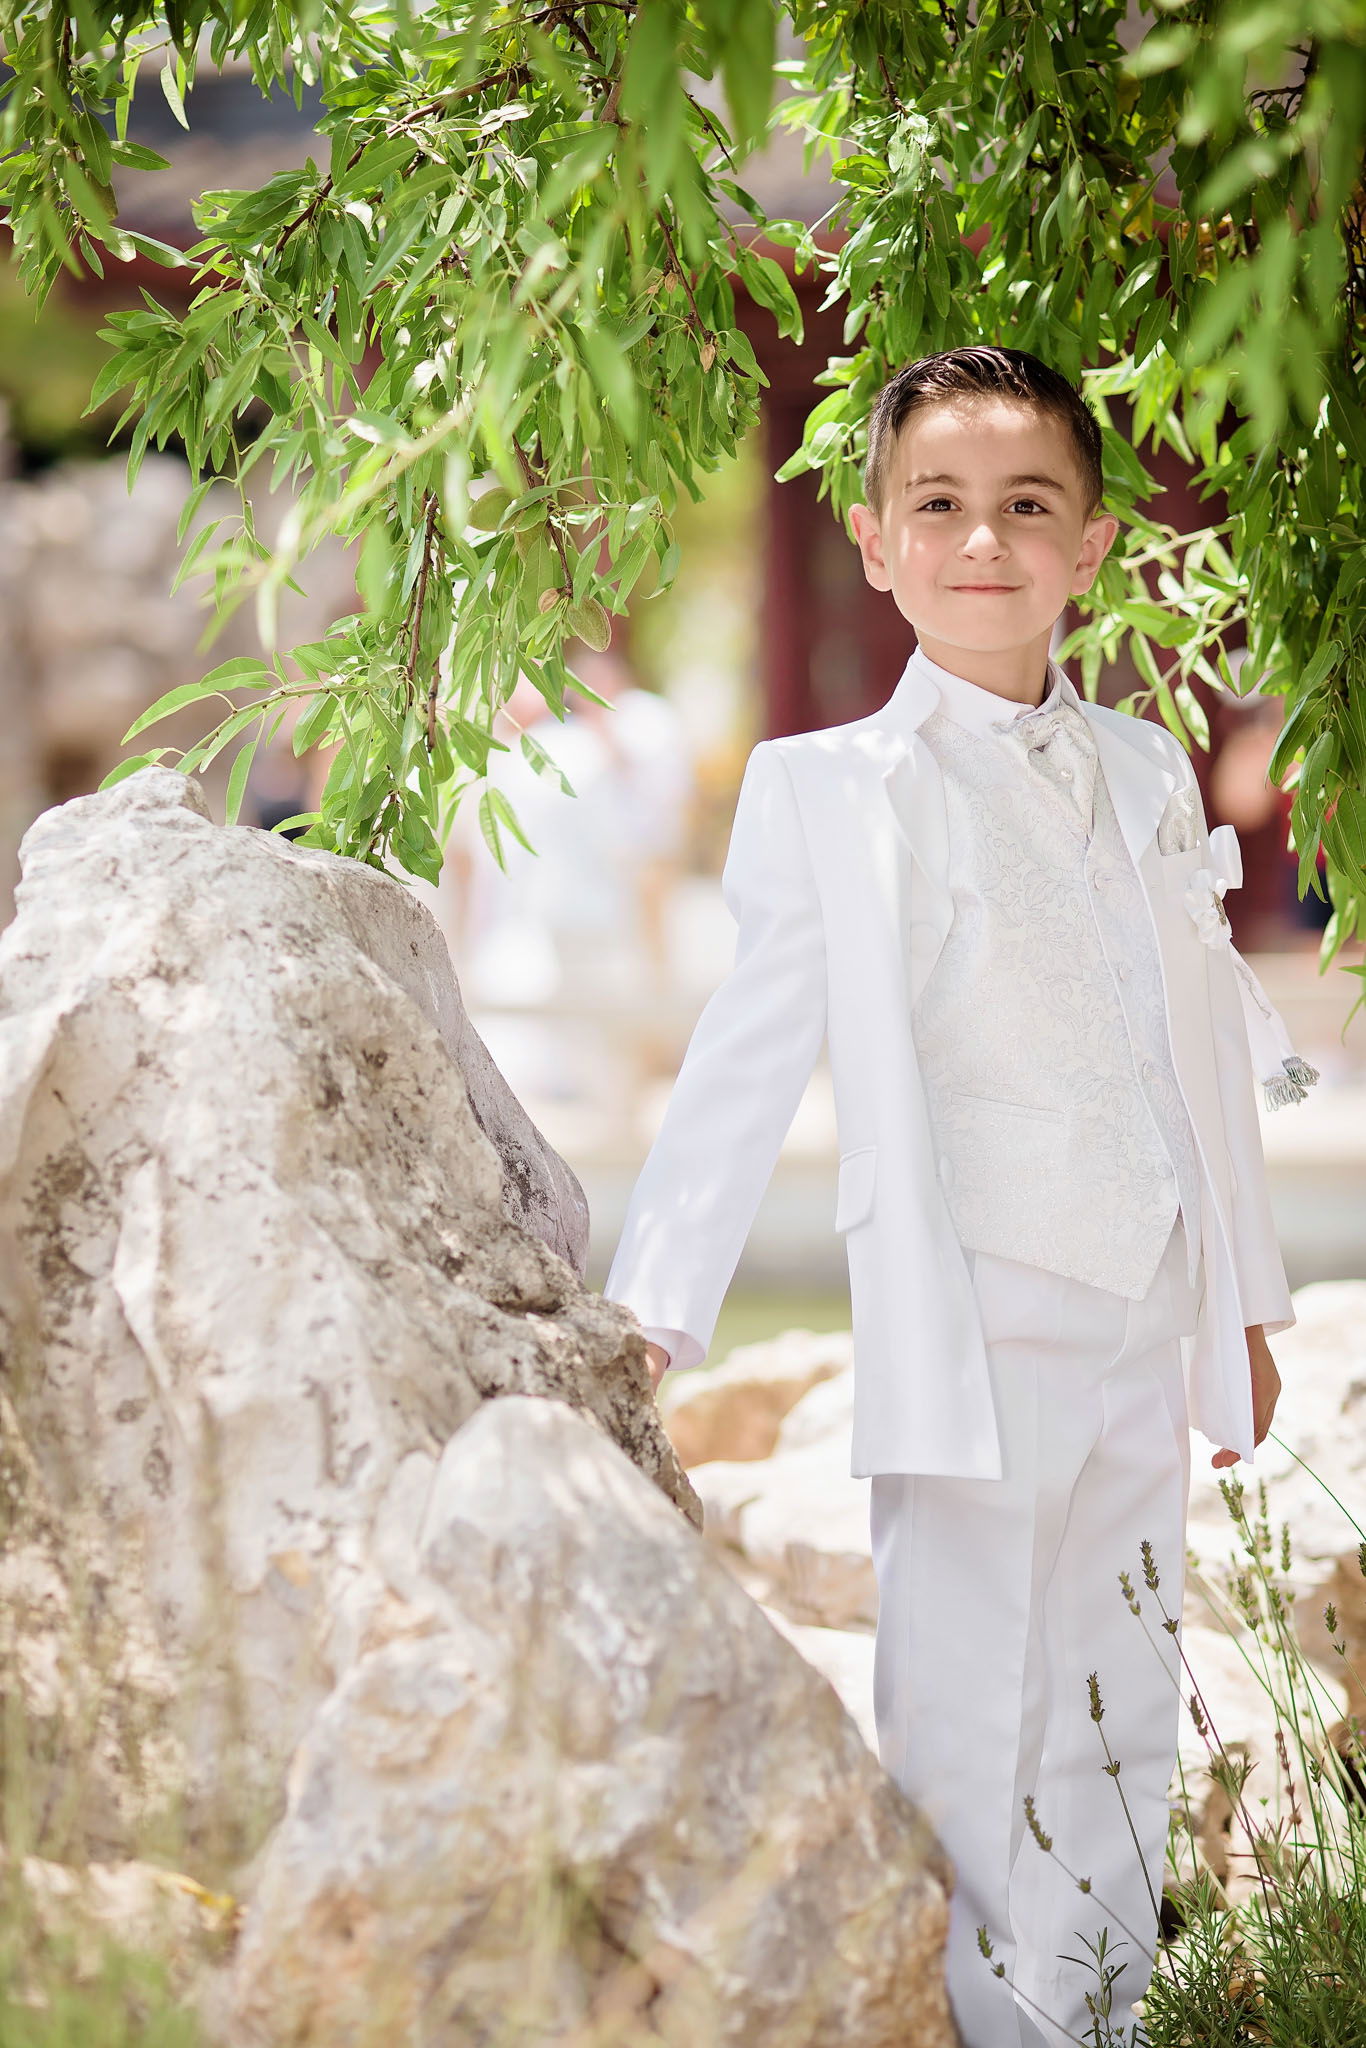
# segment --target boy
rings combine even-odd
[[[1079,392],[1031,355],[974,346],[907,365],[880,393],[869,426],[865,497],[851,515],[868,582],[890,592],[918,641],[890,701],[867,719],[756,746],[745,770],[722,884],[738,929],[735,967],[704,1010],[633,1196],[606,1289],[645,1325],[652,1372],[698,1364],[787,1126],[827,1034],[841,1148],[835,1226],[846,1235],[856,1359],[853,1472],[868,1476],[879,1603],[874,1700],[883,1763],[930,1818],[957,1868],[946,1969],[966,2048],[1036,2048],[1086,2036],[1097,1978],[1082,1947],[1106,1929],[1120,2025],[1151,1974],[1177,1727],[1177,1645],[1152,1608],[1135,1621],[1117,1584],[1149,1542],[1167,1613],[1180,1614],[1191,1421],[1217,1445],[1216,1466],[1248,1457],[1269,1428],[1280,1383],[1264,1337],[1294,1321],[1267,1200],[1241,986],[1252,980],[1228,945],[1222,890],[1239,877],[1228,827],[1208,838],[1185,750],[1159,726],[1083,703],[1047,652],[1068,598],[1089,588],[1118,528],[1102,508],[1101,433]],[[1271,1081],[1297,1095],[1312,1072],[1291,1058]],[[1047,1854],[1026,1824],[1026,1795],[1053,1847]],[[978,1952],[984,1927],[1001,1975]]]

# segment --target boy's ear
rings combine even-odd
[[[865,504],[857,504],[850,508],[849,517],[860,552],[866,581],[876,590],[887,591],[891,589],[890,578],[883,554],[882,537],[879,522],[871,507]]]
[[[1101,565],[1113,544],[1119,529],[1118,518],[1108,514],[1099,514],[1089,521],[1083,538],[1071,587],[1072,594],[1079,595],[1090,589]]]

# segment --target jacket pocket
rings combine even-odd
[[[1210,866],[1210,858],[1207,850],[1198,844],[1194,847],[1160,855],[1160,872],[1167,887],[1174,892],[1182,892],[1188,884],[1192,875],[1200,868]]]
[[[841,1155],[839,1161],[834,1230],[842,1232],[866,1220],[872,1212],[877,1146],[864,1146]]]

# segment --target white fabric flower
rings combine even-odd
[[[1231,945],[1231,926],[1222,899],[1229,882],[1206,867],[1194,872],[1184,894],[1184,902],[1194,921],[1200,939],[1207,945]]]

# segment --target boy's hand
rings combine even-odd
[[[1259,1446],[1269,1432],[1281,1388],[1281,1380],[1268,1346],[1262,1325],[1247,1327],[1246,1332],[1252,1387],[1254,1426],[1254,1443]],[[1221,1449],[1211,1458],[1214,1468],[1228,1467],[1238,1462],[1238,1453],[1229,1449]]]
[[[652,1385],[656,1391],[668,1366],[670,1354],[660,1345],[647,1341],[646,1347],[647,1355],[647,1368],[650,1374]]]

